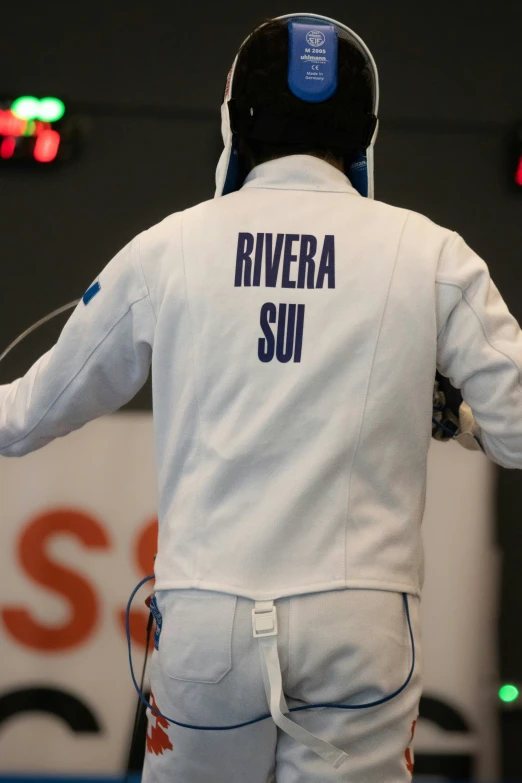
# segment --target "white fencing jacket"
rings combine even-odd
[[[160,503],[156,589],[197,588],[227,592],[258,600],[351,587],[420,593],[423,579],[421,524],[425,503],[427,456],[430,443],[434,376],[436,368],[461,390],[482,429],[482,442],[489,457],[503,466],[522,469],[522,332],[491,281],[486,264],[456,234],[415,213],[361,197],[341,172],[319,158],[297,155],[256,166],[240,191],[172,215],[135,238],[103,270],[87,304],[80,302],[55,345],[21,378],[0,388],[0,455],[21,456],[127,403],[146,381],[151,365]]]

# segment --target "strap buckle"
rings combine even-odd
[[[276,636],[278,631],[276,607],[268,604],[266,607],[258,606],[252,610],[253,630],[253,635],[255,638],[272,636]]]

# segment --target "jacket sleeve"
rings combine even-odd
[[[522,468],[522,332],[517,321],[510,313],[498,290],[492,281],[486,263],[469,248],[459,235],[452,234],[442,250],[436,279],[438,340],[437,345],[437,369],[457,388],[461,389],[464,401],[469,405],[481,430],[481,440],[488,457],[501,466],[508,468]]]
[[[139,257],[139,245],[137,237],[119,252],[107,266],[73,312],[54,347],[40,358],[23,377],[10,384],[0,386],[0,456],[21,456],[42,447],[52,440],[79,428],[92,419],[114,411],[130,400],[146,381],[150,369],[155,323],[153,310]]]

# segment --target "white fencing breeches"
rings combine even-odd
[[[421,667],[419,598],[407,597],[416,648],[416,668],[409,686],[391,702],[361,711],[326,708],[290,712],[290,708],[315,703],[361,704],[375,701],[396,690],[405,681],[411,665],[411,647],[402,594],[384,591],[350,589],[295,596],[270,602],[257,602],[237,596],[201,590],[173,590],[156,594],[163,621],[158,650],[152,655],[151,686],[155,706],[165,715],[184,724],[222,726],[245,722],[270,712],[269,719],[230,731],[196,731],[170,724],[150,713],[143,783],[174,783],[178,780],[193,783],[320,783],[351,781],[362,783],[409,783],[413,767],[412,741],[421,692]]]

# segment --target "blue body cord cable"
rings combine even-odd
[[[129,599],[126,610],[126,629],[129,663],[132,681],[141,702],[153,714],[181,727],[201,731],[225,731],[239,728],[256,723],[271,717],[270,712],[245,722],[228,726],[208,726],[192,725],[179,722],[163,714],[148,702],[136,680],[133,665],[132,656],[130,626],[130,613],[133,600],[139,589],[150,580],[154,579],[154,575],[150,575],[141,580],[134,589]],[[364,704],[348,705],[333,703],[321,703],[291,708],[290,712],[319,708],[335,708],[351,710],[366,709],[383,704],[391,700],[401,693],[408,685],[413,675],[415,664],[415,647],[407,596],[404,592],[403,596],[412,650],[412,661],[409,673],[403,685],[389,695],[375,701]]]

